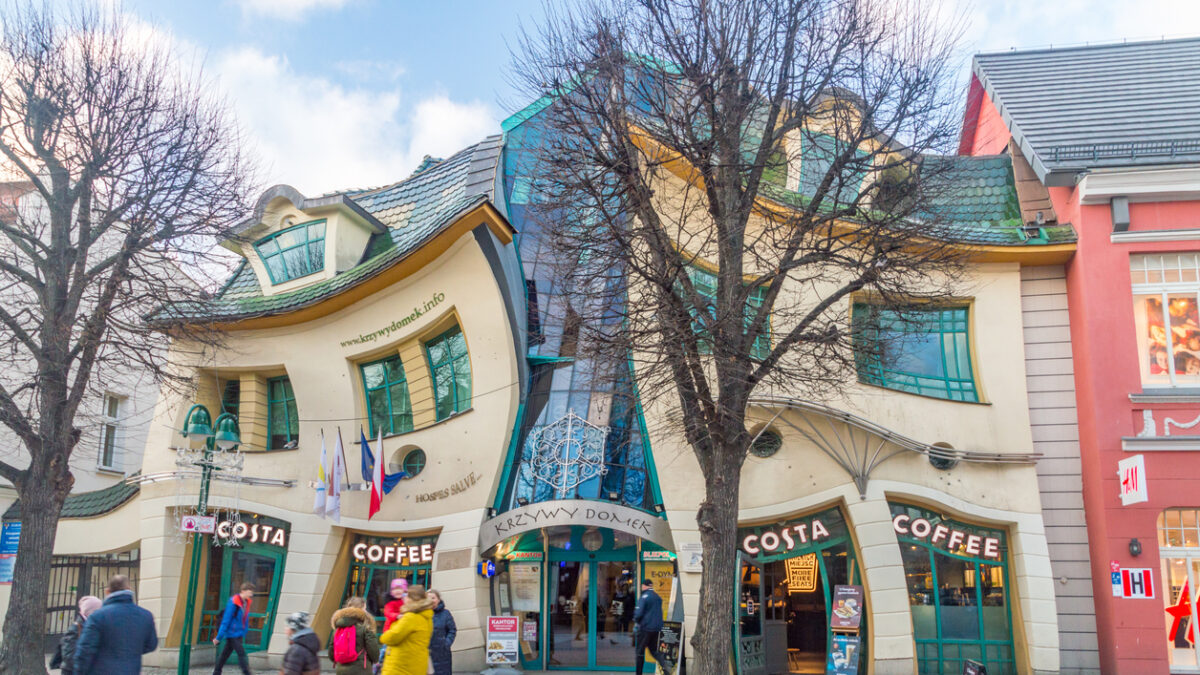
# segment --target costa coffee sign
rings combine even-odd
[[[262,543],[286,548],[286,531],[282,528],[266,524],[224,520],[216,526],[216,533],[219,538],[226,539],[233,538],[247,541],[251,543]]]
[[[378,544],[369,544],[365,542],[359,542],[352,547],[352,555],[357,562],[407,564],[411,565],[417,564],[432,563],[434,548],[433,544],[391,546]]]
[[[820,519],[814,519],[809,523],[789,524],[758,533],[747,534],[743,539],[741,547],[743,551],[752,555],[769,555],[793,550],[797,544],[805,544],[810,541],[817,542],[830,536],[829,532]]]
[[[980,556],[996,559],[1000,559],[999,538],[983,537],[965,532],[942,524],[932,524],[929,520],[922,518],[912,518],[909,514],[900,513],[893,518],[894,529],[897,534],[924,541],[952,552],[964,552],[969,555]]]

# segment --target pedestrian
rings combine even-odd
[[[433,601],[427,597],[423,586],[414,585],[407,588],[407,598],[401,615],[381,637],[380,641],[388,647],[383,663],[382,675],[428,675],[429,659],[429,646],[433,630]]]
[[[136,605],[128,577],[118,574],[110,579],[102,606],[91,614],[85,622],[75,649],[74,672],[79,674],[134,675],[141,672],[141,656],[157,649],[158,641],[153,615],[147,610]]]
[[[454,619],[450,611],[446,609],[438,591],[430,589],[426,596],[434,603],[433,618],[433,632],[431,637],[429,651],[434,675],[451,675],[453,671],[451,647],[456,637],[457,631]]]
[[[330,641],[328,653],[330,659],[335,665],[335,675],[371,675],[380,657],[380,645],[376,631],[376,620],[365,610],[366,602],[362,597],[350,597],[341,609],[332,614],[331,624],[334,632]]]
[[[404,578],[395,578],[390,582],[389,595],[393,598],[389,602],[385,604],[384,611],[385,622],[383,631],[385,632],[390,628],[392,624],[402,613],[407,591],[409,587],[409,582]]]
[[[671,669],[658,649],[659,639],[663,624],[662,598],[653,590],[653,582],[649,579],[643,579],[641,595],[639,596],[634,615],[635,636],[635,670],[637,675],[642,675],[646,649],[650,650],[652,658],[661,666],[667,675],[671,675]]]
[[[255,591],[254,584],[244,583],[237,594],[230,597],[226,604],[216,636],[211,640],[215,646],[223,639],[225,644],[215,663],[213,675],[221,675],[224,666],[232,653],[236,651],[239,665],[243,675],[251,675],[246,651],[244,647],[244,638],[247,632],[251,605]]]
[[[307,612],[297,611],[288,616],[286,620],[285,634],[289,640],[289,646],[284,655],[280,675],[320,675],[320,663],[318,655],[320,648],[320,640],[316,634],[310,627],[310,616]]]
[[[74,660],[77,643],[86,619],[102,606],[102,601],[95,596],[88,595],[78,599],[78,613],[70,628],[60,641],[50,663],[50,669],[61,669],[62,675],[71,675],[75,672],[74,667]]]

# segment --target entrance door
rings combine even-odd
[[[548,626],[549,669],[590,669],[619,670],[632,669],[634,660],[632,627],[633,605],[636,601],[636,563],[632,561],[582,561],[562,560],[549,565],[550,608]]]
[[[255,585],[255,596],[250,608],[249,629],[243,643],[248,652],[267,650],[273,627],[284,570],[284,551],[277,547],[259,544],[244,544],[239,548],[210,548],[215,559],[210,564],[209,582],[205,595],[202,625],[198,643],[204,644],[215,636],[226,603],[231,596],[239,592],[243,582]]]
[[[736,621],[734,627],[734,642],[737,664],[736,672],[740,675],[763,675],[767,673],[763,634],[763,567],[740,551],[738,556],[741,563],[734,596]]]

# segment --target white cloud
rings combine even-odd
[[[285,182],[309,196],[337,189],[387,184],[407,176],[425,154],[445,156],[498,130],[490,107],[478,101],[458,102],[439,94],[417,102],[406,112],[400,88],[375,89],[351,87],[327,79],[296,72],[283,57],[267,54],[256,48],[244,47],[217,56],[215,74],[251,140],[252,151],[262,163],[267,183]]]
[[[301,20],[309,11],[320,9],[339,9],[349,1],[347,0],[236,0],[244,15],[264,16],[291,21]]]

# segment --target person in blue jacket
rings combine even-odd
[[[671,674],[670,668],[658,650],[660,634],[663,626],[662,598],[653,590],[653,582],[649,579],[643,579],[641,592],[634,615],[635,629],[635,666],[637,675],[642,675],[646,649],[650,649],[652,658],[661,665],[665,673]]]
[[[109,580],[106,597],[100,609],[91,614],[85,623],[75,650],[74,672],[110,675],[136,675],[141,672],[141,660],[143,655],[157,649],[158,641],[153,615],[147,610],[136,605],[126,575],[116,575]]]
[[[226,605],[217,634],[212,641],[215,645],[224,638],[225,644],[215,664],[213,675],[221,675],[225,664],[233,652],[237,651],[239,667],[244,675],[251,675],[243,642],[248,629],[250,606],[254,596],[255,588],[253,584],[243,583],[238,594],[231,596]]]

